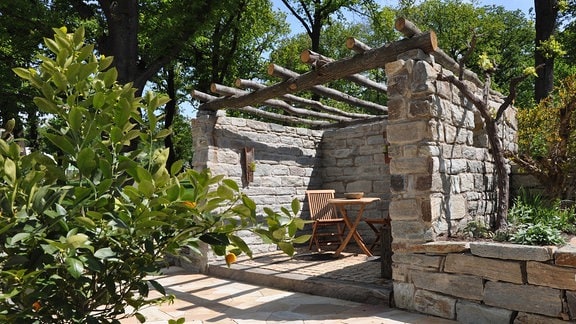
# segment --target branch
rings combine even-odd
[[[506,109],[510,106],[515,99],[517,95],[517,88],[518,84],[526,79],[526,78],[530,76],[525,74],[524,75],[518,76],[513,78],[510,83],[509,95],[507,96],[502,104],[499,108],[496,116],[496,120],[500,120],[499,119],[503,114]],[[534,69],[538,70],[544,67],[545,65],[544,63],[539,65]]]

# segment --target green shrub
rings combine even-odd
[[[536,194],[532,194],[525,190],[521,190],[512,207],[509,212],[509,220],[512,230],[510,234],[510,241],[517,243],[531,245],[558,245],[566,243],[562,234],[573,234],[575,227],[575,211],[573,207],[569,208],[562,208],[559,200],[555,200],[551,202],[546,200],[540,195]]]
[[[304,226],[304,221],[295,216],[301,207],[295,199],[290,210],[283,208],[280,214],[267,209],[264,224],[258,224],[255,203],[240,191],[236,183],[221,176],[212,176],[209,170],[181,172],[182,162],[175,163],[170,170],[165,169],[168,152],[158,144],[171,131],[158,129],[159,118],[155,114],[156,109],[167,101],[166,97],[150,94],[138,99],[130,84],[120,85],[116,82],[117,72],[111,67],[112,57],[95,57],[93,46],[84,44],[84,32],[82,28],[70,35],[63,29],[55,29],[54,39],[45,39],[45,45],[54,55],[42,56],[38,70],[18,68],[14,71],[42,94],[33,100],[41,111],[61,119],[64,123],[58,128],[45,128],[43,136],[60,150],[61,154],[52,158],[39,151],[23,156],[17,142],[0,140],[0,227],[0,323],[118,323],[129,307],[133,308],[137,318],[145,320],[137,311],[149,304],[169,300],[170,295],[154,300],[146,299],[151,285],[165,295],[164,289],[155,281],[146,279],[148,275],[157,273],[164,265],[163,258],[166,253],[177,253],[181,246],[197,247],[200,241],[209,243],[217,255],[246,253],[250,256],[250,249],[235,232],[248,229],[275,243],[288,254],[293,254],[292,243],[304,242],[308,236],[296,237],[296,231]],[[65,171],[70,165],[79,171],[74,179],[68,178]],[[137,150],[126,152],[126,148],[134,139],[140,143]],[[146,114],[146,123],[139,113],[140,108]]]

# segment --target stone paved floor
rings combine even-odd
[[[192,274],[174,266],[157,279],[166,288],[167,292],[176,295],[176,300],[174,304],[149,307],[142,311],[150,324],[166,324],[171,319],[185,318],[186,323],[298,323],[306,324],[317,323],[335,324],[340,323],[375,323],[396,324],[400,323],[427,324],[446,324],[455,322],[402,311],[382,305],[371,305],[332,298],[304,294],[268,288],[200,274]],[[135,318],[121,320],[121,324],[134,324],[139,323]]]

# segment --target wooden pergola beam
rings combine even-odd
[[[339,101],[357,107],[364,108],[376,114],[387,114],[387,107],[368,101],[357,98],[337,90],[320,85],[316,85],[310,88],[313,93]],[[268,68],[268,74],[274,76],[285,79],[293,79],[299,77],[300,74],[283,67],[274,64],[270,64]]]
[[[334,61],[334,59],[330,58],[314,52],[310,50],[305,50],[300,54],[301,61],[310,65],[316,68],[322,66],[326,64]],[[387,86],[382,83],[376,82],[360,74],[355,74],[344,77],[344,79],[355,83],[359,85],[379,91],[387,92]]]
[[[352,118],[319,112],[294,107],[281,100],[275,99],[267,99],[261,103],[267,105],[281,109],[289,114],[302,117],[303,116],[316,118],[341,122],[351,121]],[[247,95],[251,93],[243,90],[222,85],[214,83],[211,86],[211,91],[218,94],[226,96],[240,96]]]
[[[284,94],[281,98],[289,102],[306,106],[310,107],[317,110],[335,114],[351,118],[370,118],[374,116],[372,115],[364,114],[347,112],[334,107],[328,106],[318,101],[313,100],[296,96],[291,94]],[[235,86],[239,88],[249,88],[255,90],[262,89],[266,87],[265,85],[255,81],[243,79],[236,79]]]
[[[348,37],[346,41],[346,47],[351,50],[352,50],[357,53],[363,53],[372,49],[371,47],[352,37]]]
[[[324,84],[331,81],[337,80],[349,75],[362,72],[371,69],[383,67],[388,63],[396,60],[398,55],[412,49],[419,48],[428,53],[438,50],[437,39],[434,31],[418,34],[411,38],[405,39],[356,55],[352,57],[328,63],[322,67],[301,75],[297,78],[292,78],[263,89],[254,91],[244,95],[233,95],[229,97],[215,99],[200,105],[199,109],[204,110],[216,110],[224,108],[239,108],[257,103],[289,93],[292,93],[309,89],[315,85]]]
[[[331,123],[326,121],[320,120],[311,120],[287,115],[283,115],[271,112],[266,111],[250,106],[246,106],[244,107],[232,108],[232,110],[236,110],[252,115],[277,121],[285,123],[293,126],[306,125],[319,128],[326,127],[332,125]],[[219,98],[196,90],[193,90],[191,94],[193,98],[198,100],[202,102],[209,102]]]

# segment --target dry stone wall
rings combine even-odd
[[[386,65],[389,97],[389,122],[387,130],[392,160],[390,167],[392,193],[390,207],[394,245],[398,247],[432,241],[461,232],[469,222],[474,221],[489,224],[495,215],[496,183],[493,159],[490,153],[482,119],[471,103],[450,83],[435,80],[442,67],[434,63],[433,58],[418,49],[401,55],[398,60]],[[505,149],[516,151],[514,141],[516,130],[515,109],[509,108],[499,128]],[[501,103],[503,99],[492,95],[488,100],[495,110]],[[481,97],[481,91],[471,83],[467,85]]]
[[[214,114],[203,112],[192,121],[193,136],[195,150],[193,167],[197,169],[210,168],[213,174],[222,174],[242,185],[242,190],[255,201],[261,212],[264,206],[279,211],[281,207],[288,207],[295,197],[302,202],[302,217],[309,220],[309,213],[305,198],[305,191],[309,189],[335,189],[338,197],[348,191],[363,191],[368,196],[381,198],[382,202],[371,204],[366,210],[364,215],[370,217],[384,217],[387,213],[387,202],[389,195],[388,167],[385,162],[384,151],[386,121],[323,131],[284,126],[240,118],[227,117],[221,112]],[[248,182],[245,176],[244,148],[253,148],[254,164],[253,181]],[[276,247],[261,243],[257,237],[247,234],[242,237],[249,243],[255,253],[268,251]],[[375,234],[363,223],[360,230],[368,241],[372,240]]]
[[[322,188],[336,189],[336,195],[341,197],[344,192],[364,192],[367,197],[379,197],[380,201],[367,206],[363,216],[369,218],[381,218],[388,217],[388,207],[390,196],[390,181],[389,166],[385,153],[387,149],[386,132],[387,120],[378,122],[358,125],[324,131],[322,142],[321,141],[322,161],[322,166],[320,170],[320,177],[322,181]],[[360,223],[358,229],[362,236],[370,242],[374,235],[365,223]],[[349,215],[353,215],[358,209],[351,206]]]
[[[434,242],[421,245],[416,245],[401,251],[396,251],[393,257],[394,298],[396,307],[456,320],[460,323],[488,323],[492,324],[525,323],[564,323],[568,320],[576,321],[576,248],[571,245],[561,248],[528,246],[483,242]]]

